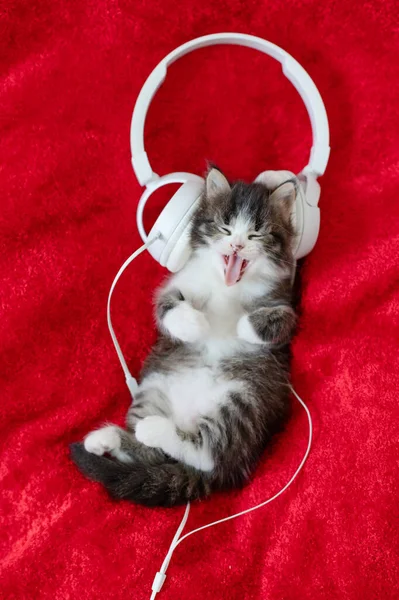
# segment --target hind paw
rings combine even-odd
[[[121,439],[117,427],[110,425],[94,431],[88,434],[84,440],[84,447],[87,452],[101,456],[106,453],[111,453],[120,450],[121,444]]]
[[[146,417],[137,423],[135,432],[136,434],[136,439],[147,446],[155,448],[163,448],[165,442],[172,438],[175,428],[172,422],[168,419],[164,417],[155,415]]]

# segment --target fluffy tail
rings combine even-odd
[[[150,507],[158,506],[169,507],[208,496],[211,490],[210,482],[205,473],[198,471],[178,462],[166,462],[159,464],[149,464],[143,461],[136,461],[130,464],[126,464],[119,461],[87,452],[82,443],[75,443],[70,446],[72,458],[82,473],[90,479],[102,483],[113,497],[120,499],[126,499]]]

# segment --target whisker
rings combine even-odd
[[[278,228],[284,231],[287,235],[291,236],[292,235],[292,231],[289,230],[285,227],[279,223],[277,223],[270,221],[270,224],[274,227]]]
[[[296,267],[296,262],[288,261],[284,259],[278,255],[270,248],[268,251],[272,256],[275,259],[281,262],[283,262],[291,266]]]
[[[285,260],[279,257],[275,257],[278,261],[282,262],[291,266],[296,267],[296,263]]]

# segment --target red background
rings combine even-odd
[[[160,598],[304,600],[392,600],[399,595],[397,564],[398,521],[397,476],[398,405],[399,245],[398,7],[396,1],[342,2],[307,0],[193,2],[105,0],[45,0],[3,2],[0,33],[1,321],[1,446],[2,530],[1,593],[8,599],[148,599],[151,583],[182,515],[182,509],[152,510],[111,501],[102,488],[83,479],[69,459],[68,445],[105,420],[122,423],[130,400],[106,326],[105,311],[107,291],[120,264],[140,244],[134,214],[141,191],[130,167],[129,130],[132,107],[144,80],[157,62],[178,45],[199,35],[226,30],[257,34],[284,47],[309,71],[325,101],[331,128],[331,159],[322,183],[320,240],[304,266],[301,329],[294,343],[293,384],[312,409],[315,428],[314,446],[304,472],[284,496],[261,511],[201,533],[183,543],[176,552]],[[230,177],[252,179],[264,168],[301,169],[310,148],[310,126],[299,97],[272,60],[247,49],[214,47],[185,58],[175,65],[151,108],[145,139],[155,168],[161,175],[175,169],[203,173],[206,158],[215,161]],[[213,498],[193,507],[188,529],[243,509],[274,494],[292,475],[306,447],[307,427],[304,411],[295,403],[292,421],[245,491]],[[149,300],[163,273],[147,253],[125,275],[114,297],[114,323],[134,375],[155,337]]]

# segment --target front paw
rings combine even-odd
[[[137,423],[135,430],[136,439],[145,445],[154,448],[160,448],[164,445],[164,441],[170,438],[173,434],[174,425],[168,418],[155,415],[146,417]]]
[[[194,342],[199,340],[206,336],[210,329],[209,323],[203,313],[195,309],[188,303],[183,301],[176,307],[167,312],[163,322],[164,326],[172,337],[176,338],[184,342]]]
[[[237,327],[237,333],[239,337],[253,344],[284,344],[290,342],[295,325],[296,317],[292,308],[284,305],[273,307],[264,307],[256,310],[249,315],[244,315],[239,321]]]
[[[121,446],[121,441],[119,432],[117,426],[110,425],[97,430],[93,431],[86,436],[84,440],[84,447],[87,452],[101,456],[106,453],[111,453],[119,450]]]
[[[252,344],[260,344],[264,343],[262,339],[258,336],[253,326],[250,321],[249,315],[243,315],[239,320],[237,326],[237,334],[239,338],[243,340]]]

